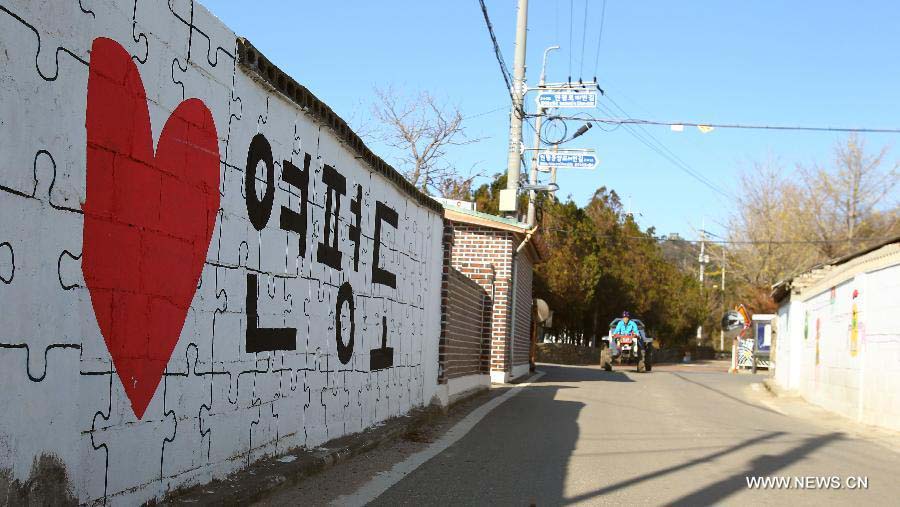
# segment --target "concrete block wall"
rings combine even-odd
[[[870,254],[871,260],[860,259],[856,268],[850,267],[825,280],[814,287],[791,295],[790,302],[781,306],[777,323],[776,380],[782,387],[797,392],[811,402],[855,420],[892,429],[900,429],[900,321],[896,317],[900,311],[900,248]]]
[[[0,4],[0,204],[0,466],[0,489],[16,500],[44,503],[28,492],[43,489],[82,503],[140,504],[183,485],[202,483],[296,446],[313,447],[429,403],[437,393],[443,221],[439,204],[420,194],[362,144],[339,117],[196,2],[190,0],[58,2],[15,0]]]
[[[863,313],[859,318],[861,323],[864,352],[863,362],[866,373],[861,379],[859,407],[859,419],[864,422],[894,429],[900,430],[900,319],[900,265],[895,265],[884,269],[867,273],[865,277],[866,291],[868,295],[864,302]]]

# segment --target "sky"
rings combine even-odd
[[[746,2],[645,0],[637,1],[603,0],[531,0],[529,8],[526,79],[531,86],[538,84],[543,50],[554,43],[562,48],[550,54],[547,81],[596,77],[606,94],[599,102],[613,111],[618,104],[630,117],[677,122],[900,128],[900,29],[900,1],[774,1]],[[449,161],[466,172],[472,168],[489,176],[506,170],[510,102],[477,0],[407,0],[304,2],[204,0],[202,4],[355,126],[369,122],[375,87],[392,87],[410,94],[425,90],[462,112],[467,133],[484,140],[448,151]],[[667,158],[650,149],[623,126],[608,132],[596,127],[565,147],[595,148],[600,161],[598,169],[560,171],[558,196],[584,205],[599,186],[614,189],[637,216],[640,225],[694,239],[702,226],[722,236],[737,186],[738,176],[759,161],[776,158],[789,173],[799,164],[830,164],[834,145],[847,134],[717,129],[705,134],[690,126],[680,133],[663,126],[646,126],[645,131],[663,145]],[[506,62],[512,66],[517,0],[485,0]],[[889,162],[900,160],[899,134],[865,134],[864,139],[872,151],[892,144]],[[688,175],[685,167],[726,191],[719,193]],[[385,146],[371,142],[370,147],[391,162],[394,154]],[[525,126],[525,142],[531,147],[534,131]],[[534,111],[533,95],[527,96],[526,107]],[[588,112],[600,118],[609,116],[600,109]]]

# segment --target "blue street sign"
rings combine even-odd
[[[557,90],[548,90],[540,92],[536,98],[537,106],[544,108],[595,108],[597,105],[597,92],[586,90],[561,89]]]
[[[595,169],[598,163],[598,159],[592,150],[576,150],[574,151],[557,152],[551,151],[538,151],[537,166],[541,168],[550,168],[555,167],[559,169]]]

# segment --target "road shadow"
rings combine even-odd
[[[635,371],[621,371],[615,370],[608,372],[598,366],[592,367],[586,366],[560,365],[545,363],[538,363],[538,370],[546,372],[544,376],[533,383],[537,384],[544,383],[598,382],[635,382],[629,375],[644,375]]]
[[[668,467],[635,477],[608,485],[590,492],[566,499],[564,503],[571,504],[582,502],[651,480],[666,476],[711,461],[721,457],[786,434],[782,432],[769,432],[747,440],[721,450]]]
[[[690,379],[685,376],[675,372],[666,372],[677,378],[715,393],[730,400],[755,409],[777,415],[781,417],[785,417],[785,415],[765,407],[751,403],[707,385]]]
[[[392,506],[401,505],[559,505],[563,497],[569,461],[579,436],[578,419],[585,403],[557,399],[558,392],[566,387],[535,384],[525,388],[489,413],[471,432],[404,478],[381,495],[372,505]]]
[[[674,501],[671,505],[678,506],[713,505],[718,504],[727,497],[739,491],[747,489],[747,477],[766,477],[774,475],[777,471],[803,459],[812,452],[844,437],[843,433],[830,433],[823,435],[811,437],[806,439],[799,445],[783,453],[772,455],[762,455],[752,460],[746,469],[680,498]]]
[[[797,446],[783,453],[772,455],[762,455],[752,460],[745,469],[726,478],[699,489],[666,505],[688,506],[720,504],[723,499],[737,492],[747,488],[746,477],[770,476],[779,470],[801,460],[816,450],[844,437],[843,433],[832,433],[806,438]],[[765,442],[787,434],[783,432],[769,432],[747,440],[721,450],[672,466],[617,482],[587,493],[564,499],[564,504],[573,504],[591,501],[610,493],[707,463],[724,456]]]

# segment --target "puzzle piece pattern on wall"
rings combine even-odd
[[[4,155],[0,191],[0,404],[13,408],[0,414],[0,470],[27,481],[34,460],[48,454],[59,458],[68,471],[72,492],[82,502],[141,503],[180,486],[204,482],[298,445],[313,448],[333,438],[361,430],[431,401],[436,390],[442,219],[435,209],[373,167],[343,135],[240,63],[238,37],[193,0],[81,0],[37,2],[0,1],[0,150]],[[179,165],[196,166],[196,153],[166,151],[164,138],[199,144],[193,132],[200,128],[215,133],[203,154],[218,152],[210,187]],[[199,196],[218,205],[210,210],[211,232],[192,236],[186,225],[198,211],[184,204]],[[167,290],[186,281],[197,288],[188,304],[179,305]],[[141,107],[116,107],[123,80],[131,82],[129,104],[146,103],[146,119],[141,123]],[[174,252],[201,251],[196,273],[182,267]],[[90,227],[113,234],[118,243],[98,242]],[[115,80],[101,63],[116,64],[126,78]],[[162,327],[176,333],[169,348],[161,346]],[[89,122],[94,112],[112,124],[105,130]],[[105,93],[88,98],[89,83],[101,83]],[[183,112],[203,105],[209,121]],[[120,56],[102,57],[98,41]],[[140,101],[133,99],[138,83],[144,94]],[[123,302],[138,297],[146,306]],[[132,132],[123,146],[120,132]]]

